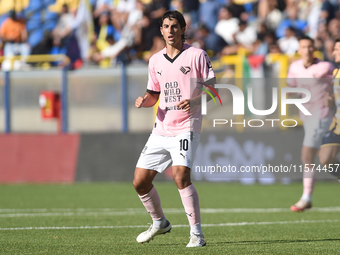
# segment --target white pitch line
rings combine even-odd
[[[133,215],[137,215],[147,213],[144,208],[129,208],[125,209],[101,208],[97,209],[93,208],[84,209],[86,208],[74,209],[69,208],[63,209],[48,209],[0,209],[0,218],[23,217],[56,217],[87,216],[110,216]],[[273,213],[288,212],[291,210],[287,208],[201,208],[201,213],[209,214],[228,213]],[[340,212],[340,207],[315,207],[310,210],[316,212]],[[184,213],[184,208],[165,208],[163,211],[168,214],[177,214]]]
[[[290,221],[286,221],[264,222],[242,222],[211,224],[202,224],[202,227],[214,227],[235,226],[259,225],[269,225],[292,224],[299,224],[322,223],[333,223],[340,222],[340,220],[335,220],[328,219],[324,220],[308,220]],[[0,228],[0,231],[4,231],[25,230],[70,230],[93,229],[111,229],[134,228],[145,228],[149,225],[128,225],[126,226],[88,226],[68,227],[64,226],[60,227],[30,227],[4,228]],[[189,227],[188,225],[173,225],[172,227],[176,228]]]

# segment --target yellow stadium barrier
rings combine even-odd
[[[0,56],[0,63],[1,63],[6,60],[9,60],[11,63],[10,71],[11,69],[12,71],[14,63],[16,60],[21,61],[27,63],[34,63],[51,62],[62,61],[65,66],[67,66],[70,62],[70,60],[66,55],[62,54],[58,54],[54,55],[36,55],[20,56],[16,56],[8,57]]]

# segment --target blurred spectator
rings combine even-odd
[[[321,14],[321,4],[322,4],[320,0],[315,0],[313,1],[307,1],[309,8],[307,15],[308,31],[308,35],[312,38],[316,38],[317,34],[318,27],[320,14]]]
[[[99,19],[99,26],[95,31],[98,36],[97,41],[97,47],[100,51],[107,47],[108,45],[106,38],[110,35],[114,37],[114,36],[116,33],[115,29],[114,28],[110,23],[109,25],[110,18],[110,14],[108,11],[104,11],[100,14]]]
[[[339,36],[340,38],[340,20],[337,18],[335,18],[331,20],[328,25],[328,30],[330,34],[330,35],[334,40],[338,38]]]
[[[281,53],[280,47],[275,43],[269,45],[269,49],[268,53]]]
[[[87,60],[89,56],[90,42],[89,38],[91,38],[93,33],[93,23],[91,11],[87,5],[86,0],[80,0],[77,9],[74,9],[69,13],[65,4],[63,10],[56,28],[53,31],[55,47],[51,50],[53,54],[59,54],[57,53],[66,54],[70,58],[71,62],[71,68],[78,68],[82,66],[82,62]]]
[[[208,28],[204,25],[201,25],[195,35],[196,39],[197,37],[196,43],[200,44],[200,48],[204,49],[210,56],[214,55],[218,55],[227,44],[219,35],[217,35],[213,32],[209,32]]]
[[[223,38],[226,43],[230,46],[235,44],[235,41],[233,36],[239,29],[239,19],[233,17],[232,11],[231,11],[230,7],[224,6],[219,10],[218,20],[219,19],[217,24],[215,28],[215,33]]]
[[[27,31],[25,23],[23,19],[18,19],[15,11],[10,11],[9,16],[2,24],[0,28],[0,39],[4,44],[4,56],[11,56],[20,55],[24,56],[29,55],[30,47],[27,42]]]
[[[170,9],[169,2],[168,0],[154,0],[148,5],[146,5],[146,9],[149,13],[149,16],[151,20],[151,25],[155,27],[157,27],[158,30],[160,30],[159,25],[161,18],[166,11]]]
[[[74,33],[74,36],[76,41],[78,45],[80,55],[80,59],[77,60],[78,63],[80,63],[88,58],[89,52],[90,42],[90,38],[92,38],[93,30],[93,22],[92,18],[91,11],[88,7],[86,0],[80,0],[78,8],[74,14],[75,16],[71,26]],[[80,64],[75,63],[79,66],[80,68]]]
[[[259,26],[257,36],[257,40],[254,45],[255,49],[253,54],[256,55],[265,55],[269,53],[269,46],[277,43],[277,39],[274,31],[270,29],[268,29],[266,25],[264,23],[260,23]]]
[[[219,11],[221,7],[221,3],[219,1],[215,0],[207,0],[205,1],[200,3],[199,12],[199,22],[207,28],[209,32],[214,32],[216,24],[217,24]]]
[[[297,17],[297,13],[298,11],[296,7],[297,6],[295,6],[288,9],[287,10],[287,18],[282,21],[279,25],[276,31],[276,36],[279,38],[283,37],[285,34],[288,27],[294,28],[297,33],[301,34],[305,30],[307,26],[307,22],[303,20],[299,20]]]
[[[121,31],[125,25],[128,19],[129,15],[129,13],[135,9],[136,5],[135,0],[119,0],[117,4],[112,10],[111,20],[113,25],[117,31]]]
[[[72,10],[70,11],[77,9],[79,4],[80,0],[60,0],[46,1],[41,0],[39,1],[31,0],[32,4],[33,2],[36,7],[37,2],[40,2],[44,5],[40,5],[40,7],[44,6],[49,3],[48,10],[55,13],[60,13],[63,7],[63,5],[67,5],[69,10]],[[54,4],[50,4],[53,2],[54,2]]]
[[[43,40],[38,44],[32,48],[31,55],[38,55],[47,54],[51,54],[51,52],[53,45],[53,36],[51,32],[49,31],[45,31],[44,34]]]
[[[111,15],[110,8],[112,8],[112,1],[110,0],[94,0],[94,4],[92,4],[92,18],[94,26],[94,29],[97,33],[100,27],[99,23],[100,15],[104,12],[109,12]]]
[[[93,18],[96,19],[98,18],[103,11],[110,11],[112,1],[110,0],[96,0],[96,2],[93,11]]]
[[[237,54],[237,52],[241,47],[245,48],[248,52],[252,53],[255,49],[254,44],[256,42],[257,38],[256,29],[250,26],[248,26],[247,22],[243,21],[241,21],[239,25],[239,31],[234,34],[233,36],[235,43],[235,45],[225,46],[221,53],[222,55],[226,55]]]
[[[71,25],[73,21],[74,17],[74,15],[73,15],[69,12],[68,7],[65,3],[62,7],[62,8],[58,22],[52,33],[54,40],[54,45],[58,47],[59,47],[60,51],[64,51],[63,48],[67,48],[72,36],[72,29]]]
[[[258,19],[259,17],[259,22],[264,22],[267,27],[273,30],[275,30],[278,26],[282,19],[282,12],[277,8],[278,4],[277,0],[264,0],[259,2],[259,12]]]
[[[183,13],[183,0],[171,0],[170,6],[170,10],[176,10],[182,13]]]
[[[319,19],[319,23],[320,22],[327,24],[328,24],[330,20],[332,20],[336,15],[336,11],[338,10],[337,6],[333,5],[330,0],[322,0],[323,4],[322,3],[321,11]]]
[[[334,39],[340,36],[340,19],[337,0],[262,0],[258,1],[246,0],[172,0],[171,7],[181,11],[187,21],[186,36],[189,43],[207,51],[210,56],[218,56],[228,54],[236,54],[241,47],[254,54],[265,54],[273,52],[281,52],[294,55],[297,45],[297,38],[305,33],[314,38],[317,49],[323,52],[325,60],[332,60],[332,48],[334,44]],[[65,53],[72,59],[73,63],[80,59],[98,63],[105,59],[106,63],[114,61],[121,53],[125,52],[124,57],[137,51],[136,57],[147,61],[152,54],[164,47],[164,41],[160,33],[159,20],[166,10],[170,8],[168,0],[56,0],[53,6],[62,12],[53,33],[54,45],[51,50],[51,36],[46,32],[41,42],[32,49],[32,54]],[[0,39],[6,42],[5,55],[11,49],[11,54],[29,54],[29,48],[26,43],[27,33],[24,22],[15,18],[11,21],[16,23],[21,39],[11,40],[6,39],[3,33],[6,21],[0,29]],[[86,3],[91,2],[93,9],[89,10]],[[93,37],[93,22],[95,23],[94,30],[97,35]],[[16,41],[20,46],[9,46]],[[258,35],[255,30],[254,25],[258,25]],[[69,10],[70,6],[63,3],[71,4],[74,8]],[[278,42],[277,38],[281,38]]]
[[[165,44],[160,32],[160,28],[158,24],[157,28],[152,22],[152,18],[151,20],[150,15],[147,11],[143,13],[143,15],[142,19],[139,23],[141,27],[140,33],[137,35],[136,39],[136,43],[138,46],[138,50],[141,55],[140,58],[147,62],[152,55],[160,50],[165,47]]]
[[[286,28],[286,36],[279,39],[278,42],[279,47],[282,52],[283,53],[292,56],[296,53],[299,47],[299,43],[298,40],[295,35],[295,29],[291,27],[287,27],[289,28]]]
[[[94,34],[91,39],[90,42],[89,53],[86,61],[89,63],[93,63],[98,64],[98,63],[95,59],[95,55],[96,55],[101,52],[99,50],[97,47],[97,43],[96,45],[97,39],[95,34]]]
[[[324,56],[324,60],[328,61],[332,61],[334,60],[332,55],[334,43],[336,37],[331,37],[336,35],[338,31],[334,31],[334,29],[337,29],[337,23],[335,20],[334,22],[330,22],[328,26],[324,23],[320,23],[318,27],[318,31],[317,36],[315,40],[315,46],[317,50],[322,52]]]
[[[108,35],[106,39],[107,46],[101,52],[97,47],[97,46],[92,45],[91,47],[91,51],[93,51],[90,57],[90,61],[95,62],[95,63],[100,65],[101,68],[107,68],[111,66],[111,63],[116,63],[116,59],[115,56],[112,56],[112,57],[108,55],[107,56],[103,56],[102,52],[108,49],[114,45],[115,45],[116,41],[114,39],[112,35]]]
[[[183,16],[185,20],[186,24],[186,31],[185,29],[186,40],[189,45],[192,45],[193,41],[192,40],[194,39],[196,30],[193,26],[192,23],[192,19],[190,14],[188,13],[184,13]],[[189,42],[190,40],[190,44]]]
[[[199,4],[200,4],[199,0],[182,0],[183,2],[183,13],[187,13],[190,15],[193,28],[197,28],[199,19],[198,16]]]
[[[127,22],[124,27],[122,31],[120,39],[116,42],[108,36],[106,39],[107,46],[105,48],[101,48],[97,47],[101,52],[96,54],[94,56],[95,61],[99,62],[105,58],[109,58],[113,59],[117,57],[121,52],[127,48],[132,47],[135,43],[136,38],[140,32],[141,28],[139,23],[143,16],[143,5],[140,1],[136,1],[136,8],[130,12]],[[108,39],[109,38],[109,42]]]
[[[136,42],[138,42],[139,46],[138,45],[139,57],[148,62],[149,58],[155,53],[160,50],[165,46],[164,41],[161,35],[160,30],[160,22],[161,18],[166,11],[170,8],[168,0],[154,0],[149,4],[145,5],[143,17],[140,23],[141,29],[139,34],[136,38]]]
[[[241,21],[239,25],[239,31],[236,33],[234,38],[235,38],[236,43],[241,45],[243,47],[250,49],[252,48],[257,39],[256,29],[253,27],[248,25],[248,23],[244,21]]]
[[[229,8],[233,16],[233,17],[237,18],[242,21],[247,21],[248,19],[248,14],[247,14],[244,6],[242,5],[237,4],[233,2],[232,2],[227,5]]]

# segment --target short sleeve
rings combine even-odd
[[[147,91],[154,92],[160,92],[160,86],[156,76],[156,74],[154,66],[154,62],[152,58],[151,58],[149,63],[148,72],[148,78]]]
[[[199,63],[201,78],[206,79],[210,79],[215,77],[215,75],[209,58],[206,52],[204,51],[201,52],[199,59]]]

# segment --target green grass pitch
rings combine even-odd
[[[302,183],[296,183],[289,185],[254,185],[248,186],[232,183],[195,183],[200,199],[202,225],[208,246],[200,248],[186,248],[189,238],[189,227],[175,183],[154,183],[161,197],[163,208],[167,217],[173,226],[170,234],[158,236],[150,243],[138,244],[135,239],[139,233],[146,230],[152,221],[136,194],[131,183],[82,183],[70,185],[0,185],[0,254],[203,254],[340,254],[340,183],[334,182],[316,183],[312,210],[301,213],[290,212],[289,207],[299,199],[302,191]]]

